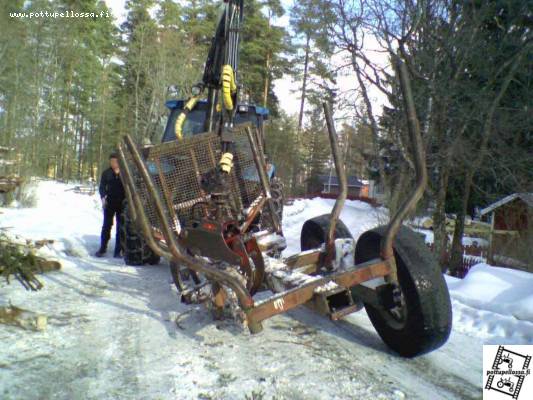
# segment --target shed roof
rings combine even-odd
[[[337,176],[321,175],[319,175],[319,179],[322,184],[334,186],[339,186],[339,181]],[[360,188],[364,186],[364,184],[355,176],[347,176],[347,181],[348,187],[356,187]]]
[[[516,199],[520,199],[526,203],[529,207],[533,207],[533,193],[516,193],[509,195],[494,203],[481,210],[479,214],[483,215],[487,214],[500,207]]]

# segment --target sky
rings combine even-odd
[[[290,115],[297,115],[300,107],[300,98],[298,93],[299,83],[293,81],[292,76],[286,75],[282,78],[274,81],[274,91],[280,103],[280,108]],[[126,18],[125,4],[126,0],[105,0],[108,6],[119,24]],[[357,88],[356,80],[353,74],[346,74],[338,77],[337,84],[339,90],[343,91],[352,90]],[[382,105],[386,101],[383,95],[376,89],[368,91],[375,105]],[[288,12],[287,14],[275,22],[279,25],[289,27],[289,21]],[[281,0],[287,11],[293,1],[291,0]],[[334,62],[340,65],[343,63],[342,57],[338,57]],[[386,62],[386,60],[379,60],[381,64]],[[370,58],[375,57],[371,52]]]
[[[125,9],[125,4],[126,0],[105,0],[106,3],[113,13],[114,17],[116,18],[118,23],[122,22],[125,18],[126,14]]]

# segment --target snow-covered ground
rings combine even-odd
[[[475,266],[465,280],[447,279],[453,300],[454,326],[449,343],[433,353],[411,360],[405,360],[390,352],[378,337],[364,312],[356,313],[337,323],[321,318],[304,307],[267,320],[261,334],[252,336],[230,321],[214,321],[202,306],[187,306],[179,303],[166,266],[129,267],[112,258],[97,259],[91,256],[98,247],[101,213],[98,197],[72,193],[69,186],[42,181],[37,189],[38,205],[31,209],[0,209],[0,227],[11,227],[9,232],[33,239],[54,239],[56,243],[44,252],[61,260],[63,270],[41,277],[46,286],[40,292],[26,292],[20,285],[0,283],[0,303],[14,305],[48,316],[48,327],[45,331],[31,332],[0,324],[0,398],[9,399],[361,399],[479,399],[482,395],[482,343],[533,343],[533,278],[531,274],[483,265]],[[333,200],[298,200],[284,211],[284,228],[289,244],[287,255],[298,251],[300,229],[305,219],[331,211]],[[348,201],[341,217],[356,237],[382,220],[383,212],[358,201]]]
[[[488,343],[499,344],[533,344],[533,274],[521,271],[504,268],[493,267],[486,264],[478,264],[472,268],[463,280],[447,276],[446,278],[451,295],[454,314],[454,330],[478,336]]]

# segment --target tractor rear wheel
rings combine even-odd
[[[125,264],[127,265],[138,266],[147,264],[154,265],[159,263],[160,257],[151,250],[143,236],[139,231],[128,210],[129,208],[127,201],[124,201],[123,205],[121,229],[120,228],[121,242]]]
[[[270,183],[271,191],[271,201],[273,205],[274,211],[278,218],[280,224],[282,224],[283,214],[284,198],[283,189],[283,185],[282,181],[278,177],[273,177]],[[271,212],[269,207],[264,207],[259,221],[260,229],[273,229],[273,221],[271,216]]]
[[[394,245],[394,250],[399,286],[394,289],[400,305],[390,309],[386,309],[369,304],[365,304],[366,311],[377,332],[386,344],[393,350],[402,356],[412,357],[427,353],[440,347],[447,341],[451,330],[452,322],[452,312],[449,294],[446,283],[439,267],[421,238],[415,232],[403,226],[398,233]],[[359,239],[356,246],[355,257],[356,264],[362,263],[380,257],[380,243],[385,234],[386,227],[382,226],[364,233]]]
[[[280,178],[275,177],[270,181],[272,199],[276,213],[281,224],[283,217],[284,196],[283,189],[283,184]]]

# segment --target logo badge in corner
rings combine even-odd
[[[528,400],[533,398],[533,378],[531,375],[530,365],[533,354],[533,345],[507,345],[503,346],[493,345],[483,345],[483,381],[484,385],[483,392],[483,400]]]

